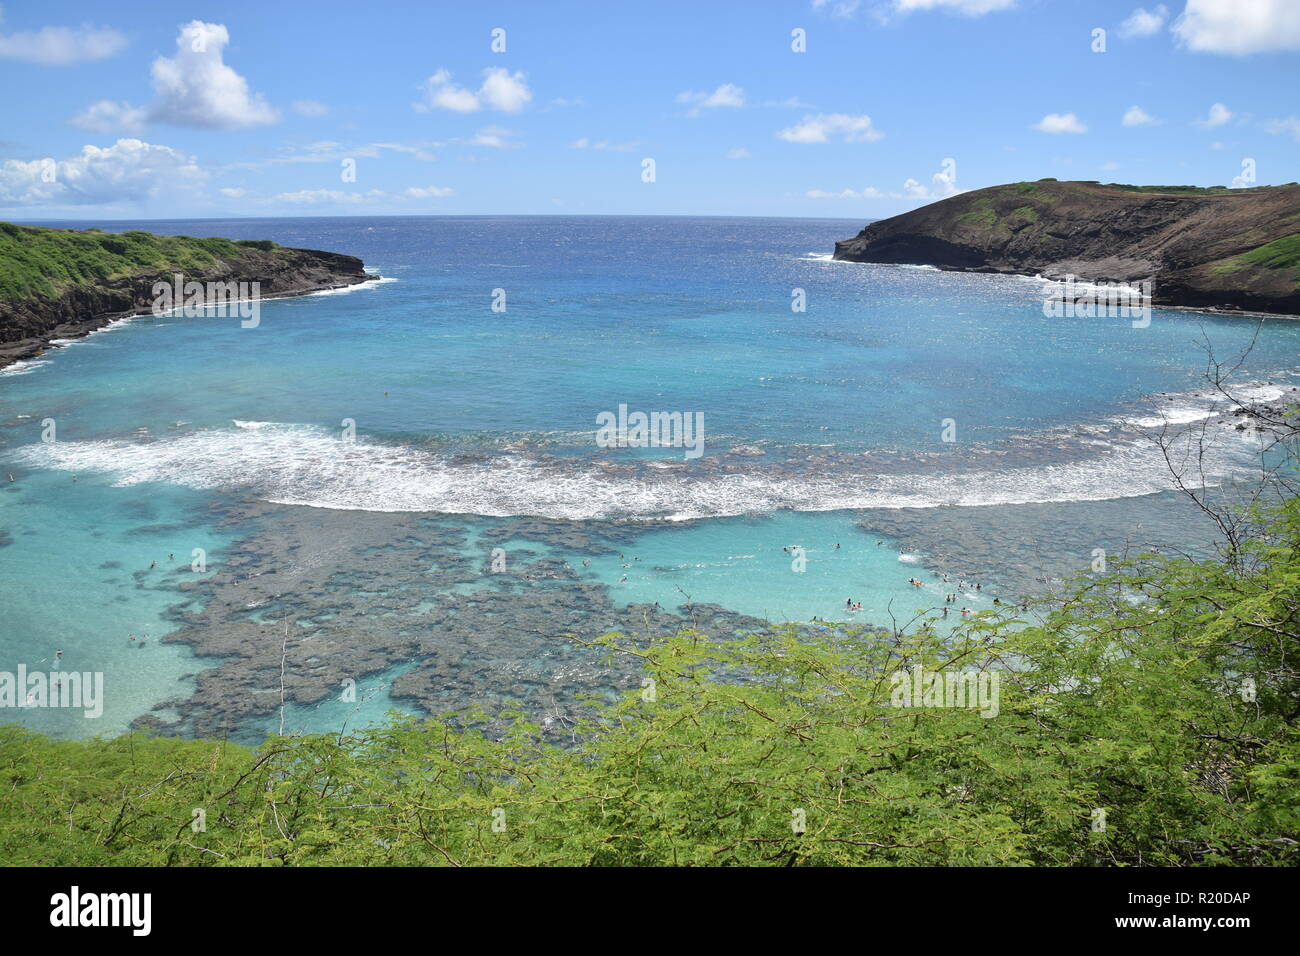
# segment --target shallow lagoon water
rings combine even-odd
[[[249,739],[278,726],[279,628],[287,615],[302,633],[302,685],[291,687],[286,727],[325,730],[377,720],[388,707],[415,711],[524,693],[545,710],[567,680],[618,681],[558,642],[565,626],[604,627],[632,609],[655,605],[682,622],[687,599],[735,613],[709,621],[725,630],[743,619],[843,620],[846,597],[864,604],[854,619],[888,626],[890,612],[942,605],[940,570],[986,584],[957,603],[979,609],[1085,568],[1093,546],[1206,544],[1207,531],[1181,509],[1140,425],[1216,414],[1201,389],[1202,335],[1223,358],[1247,347],[1255,322],[1159,309],[1145,330],[1118,319],[1047,319],[1040,286],[1031,280],[828,262],[823,253],[861,224],[821,220],[516,217],[118,223],[107,227],[253,238],[356,254],[391,280],[336,294],[264,302],[257,330],[231,320],[141,316],[0,374],[0,472],[15,474],[0,490],[0,669],[37,665],[62,648],[65,666],[105,671],[109,702],[97,722],[56,710],[18,710],[17,721],[70,737],[121,732],[146,713],[178,733],[201,726]],[[706,454],[693,462],[671,449],[603,449],[593,443],[596,414],[619,407],[705,413]],[[1295,381],[1300,324],[1271,319],[1239,377],[1268,396]],[[359,688],[385,685],[359,707],[325,697],[311,641],[349,650]],[[1210,463],[1215,482],[1249,473],[1250,451],[1227,432]],[[490,548],[502,546],[520,579],[508,585],[490,571]],[[297,595],[261,594],[239,615],[241,591],[274,579]],[[210,572],[189,571],[192,549],[206,549]],[[487,632],[481,641],[451,625],[459,615]],[[507,290],[507,312],[489,311],[494,288]],[[803,573],[782,549],[798,545],[807,555]],[[57,421],[57,442],[40,441],[45,418]],[[429,520],[444,537],[413,545]],[[793,289],[806,291],[808,311],[791,312]],[[341,442],[343,419],[356,421],[357,442]],[[941,441],[945,420],[953,421],[956,442]],[[221,713],[206,723],[193,700]]]

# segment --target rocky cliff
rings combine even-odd
[[[0,223],[0,367],[41,353],[53,339],[76,338],[122,317],[151,310],[154,282],[172,283],[177,272],[188,282],[258,282],[259,298],[281,297],[352,285],[377,277],[364,271],[361,259],[329,252],[283,247],[267,241],[234,241],[229,239],[159,236],[137,231],[119,234],[42,228]]]
[[[1154,304],[1300,315],[1300,184],[1244,189],[1143,186],[1043,180],[1002,185],[964,193],[867,226],[856,237],[836,243],[835,259],[864,262],[926,264],[949,270],[1073,276],[1092,281],[1152,281]]]

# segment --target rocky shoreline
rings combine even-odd
[[[153,287],[156,282],[172,283],[175,270],[113,278],[91,287],[75,287],[55,298],[35,297],[19,301],[0,301],[0,370],[13,363],[37,357],[54,346],[53,341],[79,338],[121,319],[150,313],[154,300]],[[273,253],[249,247],[237,260],[225,260],[220,267],[184,274],[185,281],[224,283],[259,282],[259,299],[283,298],[342,288],[380,279],[378,274],[367,272],[360,258],[330,252],[276,246]]]
[[[943,270],[1076,279],[1096,283],[1132,284],[1150,282],[1151,305],[1225,313],[1300,316],[1300,185],[1243,189],[1137,186],[1043,180],[1002,185],[963,193],[866,226],[856,237],[836,243],[834,259],[867,263],[929,265]]]

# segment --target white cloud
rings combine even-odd
[[[917,180],[909,177],[903,182],[901,192],[882,191],[870,185],[860,190],[846,189],[837,192],[821,190],[810,190],[805,193],[806,197],[812,199],[876,199],[880,198],[901,199],[939,199],[965,192],[955,186],[955,166],[945,159],[945,167],[931,177],[932,186],[928,187]]]
[[[466,113],[489,109],[512,113],[521,110],[532,98],[524,72],[511,73],[503,68],[488,68],[483,71],[484,80],[477,92],[452,83],[452,74],[445,69],[440,69],[422,84],[427,102],[413,104],[417,110],[442,109]]]
[[[431,150],[447,145],[439,142],[396,143],[388,142],[364,144],[353,143],[345,144],[333,141],[317,141],[301,147],[286,145],[276,148],[279,155],[256,161],[242,161],[231,163],[230,168],[254,170],[284,165],[328,163],[338,163],[341,159],[362,157],[377,158],[385,150],[406,154],[422,161],[435,161],[439,158]]]
[[[192,157],[166,146],[151,144],[135,139],[120,139],[107,149],[86,144],[77,155],[56,163],[51,159],[28,161],[8,160],[0,168],[0,205],[89,205],[144,200],[165,190],[195,185],[207,176]]]
[[[1104,171],[1112,171],[1120,169],[1120,164],[1114,161],[1108,161],[1099,168]]]
[[[1274,135],[1284,135],[1288,134],[1300,142],[1300,119],[1295,116],[1289,116],[1283,119],[1273,119],[1266,122],[1265,127],[1266,131]]]
[[[874,187],[868,186],[858,192],[847,188],[837,193],[823,190],[810,190],[805,193],[806,197],[812,199],[856,199],[879,198],[891,198],[890,194],[882,192]]]
[[[745,147],[736,147],[727,151],[726,158],[730,160],[741,160],[750,158],[750,153]]]
[[[517,112],[532,99],[532,95],[527,87],[525,75],[521,72],[511,74],[503,67],[485,70],[485,80],[480,90],[479,95],[489,108],[507,112]]]
[[[319,102],[312,100],[296,100],[291,104],[294,111],[305,117],[318,117],[326,115],[329,111],[329,107]]]
[[[181,27],[177,40],[177,51],[174,57],[157,57],[152,66],[153,85],[158,98],[149,111],[150,120],[177,125],[208,129],[225,129],[269,124],[278,121],[278,113],[258,94],[251,94],[246,80],[223,62],[223,49],[229,42],[229,33],[224,25],[195,20]]]
[[[1086,125],[1082,123],[1074,113],[1057,114],[1053,113],[1045,116],[1036,124],[1031,127],[1041,132],[1052,134],[1081,134],[1087,131]]]
[[[739,108],[745,106],[745,92],[742,88],[730,83],[724,83],[711,93],[686,91],[677,96],[677,102],[693,104],[693,108],[689,111],[688,116],[699,116],[703,110],[722,107]]]
[[[128,103],[109,100],[100,100],[92,104],[81,113],[71,118],[69,122],[73,125],[86,130],[103,133],[121,132],[138,133],[142,131],[148,119],[147,109],[133,107]]]
[[[1139,106],[1135,105],[1129,108],[1124,114],[1122,120],[1122,125],[1126,127],[1132,127],[1156,124],[1158,121]]]
[[[445,144],[437,142],[428,142],[415,144],[395,143],[376,143],[356,148],[350,152],[362,155],[378,156],[383,149],[410,155],[418,160],[427,162],[436,161],[438,156],[430,150],[442,147]],[[345,149],[343,153],[347,155],[349,151]],[[511,135],[509,131],[501,131]]]
[[[223,50],[230,40],[226,26],[195,20],[181,27],[176,40],[177,49],[175,57],[157,57],[152,65],[152,82],[157,98],[150,107],[135,107],[124,101],[98,100],[68,121],[82,128],[100,132],[140,132],[147,123],[158,122],[203,129],[226,129],[270,124],[278,121],[280,115],[258,94],[251,94],[246,80],[223,61]]]
[[[1300,4],[1292,0],[1188,0],[1185,12],[1171,27],[1181,43],[1190,51],[1240,55],[1255,53],[1300,50]]]
[[[837,0],[833,3],[828,0],[812,0],[812,8],[816,11],[828,11],[834,17],[847,19],[854,16],[861,4],[861,0]]]
[[[500,149],[507,149],[516,148],[519,144],[510,139],[519,135],[516,131],[497,126],[489,126],[477,131],[472,139],[464,141],[467,145],[481,146]]]
[[[1124,38],[1139,38],[1153,35],[1160,30],[1168,16],[1168,9],[1164,4],[1160,4],[1149,11],[1141,7],[1137,8],[1121,25],[1118,30],[1119,35]]]
[[[21,31],[13,33],[0,33],[0,59],[13,59],[46,65],[60,65],[104,59],[113,55],[126,46],[127,39],[115,29],[85,24],[78,28],[57,27],[47,26],[35,31]],[[3,23],[3,10],[0,8],[0,23]]]
[[[956,187],[956,176],[955,165],[947,165],[931,177],[934,191],[931,195],[942,197],[950,196],[965,191]]]
[[[571,144],[571,148],[578,149],[589,149],[603,151],[630,152],[634,150],[639,143],[635,140],[621,143],[617,143],[606,140],[593,141],[586,137],[582,137]]]
[[[761,104],[765,108],[812,110],[816,107],[801,100],[796,96],[792,96],[782,100],[768,100]]]
[[[473,91],[457,86],[451,82],[451,72],[441,68],[422,85],[429,103],[427,107],[416,104],[417,109],[439,108],[460,112],[476,112],[482,107],[477,95]]]
[[[1015,6],[1016,0],[894,0],[894,9],[900,13],[943,9],[970,16],[978,16],[993,12],[1009,9]]]
[[[389,192],[375,188],[364,192],[333,189],[306,189],[269,195],[259,195],[242,188],[224,188],[219,190],[220,194],[231,199],[246,198],[262,207],[278,205],[311,206],[356,206],[367,204],[372,207],[386,207],[399,206],[407,202],[455,196],[455,190],[449,187],[431,186],[410,187],[400,192]]]
[[[1235,115],[1222,103],[1215,102],[1211,107],[1206,118],[1195,120],[1193,124],[1208,129],[1226,125]]]
[[[806,116],[798,124],[776,132],[779,138],[788,142],[808,144],[828,143],[837,133],[844,142],[877,141],[883,138],[884,134],[874,128],[872,118],[865,114],[856,116],[845,114],[820,114],[813,116]]]
[[[449,187],[427,186],[429,187],[411,187],[404,191],[403,195],[408,198],[420,199],[429,198],[442,198],[454,195],[454,190]]]
[[[372,190],[366,194],[325,189],[301,190],[294,192],[283,192],[272,197],[271,201],[301,205],[315,205],[325,203],[335,203],[354,204],[363,202],[370,198],[376,198],[384,194],[379,190]]]

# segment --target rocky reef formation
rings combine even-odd
[[[228,552],[213,556],[206,574],[195,574],[187,563],[133,572],[136,587],[175,590],[181,601],[167,614],[175,628],[162,641],[187,645],[207,666],[193,674],[193,694],[167,701],[133,724],[166,735],[232,737],[257,744],[276,723],[282,697],[289,707],[285,731],[302,730],[303,714],[312,711],[311,725],[357,726],[355,703],[341,702],[345,681],[355,681],[357,703],[377,693],[429,715],[490,719],[505,707],[517,707],[537,720],[546,736],[563,740],[586,695],[610,696],[640,686],[640,664],[587,645],[609,631],[643,641],[691,627],[718,639],[765,631],[768,622],[690,599],[676,607],[617,603],[580,557],[628,553],[649,525],[457,517],[416,514],[278,508],[249,500],[214,506],[223,530],[240,534]],[[493,570],[493,551],[509,553],[499,572]],[[152,643],[137,649],[147,657]]]
[[[188,282],[258,283],[260,299],[283,297],[348,286],[378,278],[364,270],[360,258],[330,252],[284,247],[268,241],[234,241],[226,239],[157,236],[137,231],[117,235],[99,232],[49,229],[0,223],[0,360],[0,367],[40,354],[54,340],[79,337],[121,318],[149,311],[154,300],[153,287],[156,282],[172,283],[177,272]]]
[[[1246,189],[1140,186],[1047,180],[996,186],[964,193],[867,226],[856,237],[836,243],[835,259],[861,262],[930,265],[948,270],[1024,274],[1060,278],[1070,275],[1093,282],[1152,282],[1152,304],[1300,315],[1300,184]]]

